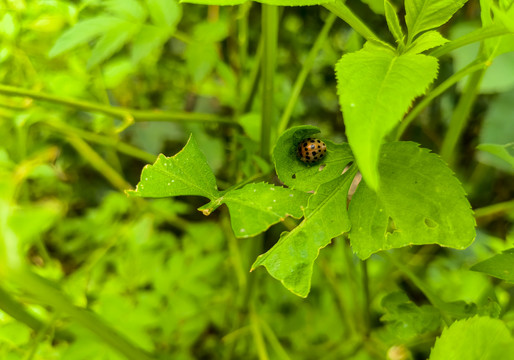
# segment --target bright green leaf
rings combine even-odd
[[[429,85],[437,75],[438,63],[436,58],[423,55],[407,54],[397,55],[385,48],[368,42],[364,48],[357,52],[344,55],[336,65],[337,85],[349,143],[364,179],[371,188],[376,190],[379,184],[377,169],[378,156],[382,140],[399,122],[409,107],[415,97],[424,93]]]
[[[398,18],[396,10],[391,3],[387,0],[385,0],[384,3],[386,19],[388,27],[391,32],[398,43],[403,43],[404,35]]]
[[[381,181],[378,193],[374,193],[366,184],[360,183],[350,203],[349,214],[352,225],[350,236],[352,248],[361,259],[367,259],[371,254],[384,250],[411,245],[434,244],[460,249],[464,249],[473,242],[475,235],[475,221],[461,185],[444,162],[436,155],[412,142],[395,142],[385,144],[382,148],[378,169]]]
[[[501,320],[484,317],[474,317],[469,319],[456,321],[450,327],[445,329],[437,340],[431,352],[429,360],[443,360],[456,359],[477,360],[494,359],[510,360],[514,359],[514,341],[507,326]]]
[[[206,215],[210,214],[215,208],[223,203],[228,206],[231,218],[232,229],[237,237],[249,237],[254,236],[264,231],[274,224],[284,220],[288,215],[297,218],[303,217],[303,210],[307,205],[310,194],[265,183],[247,184],[241,189],[231,190],[215,201],[206,205],[199,209]]]
[[[117,15],[127,20],[138,22],[140,23],[144,21],[146,14],[145,10],[137,0],[106,0],[105,3],[106,10],[113,14]]]
[[[219,193],[216,184],[216,180],[212,171],[208,165],[205,156],[200,150],[193,136],[191,135],[185,147],[173,157],[166,157],[161,153],[153,165],[146,165],[143,170],[141,175],[141,179],[137,186],[135,191],[127,191],[128,195],[144,197],[162,197],[188,195],[193,195],[202,196],[213,200],[219,197]]]
[[[296,6],[319,5],[333,2],[336,0],[255,0],[258,2],[265,4],[273,5],[278,6]],[[208,5],[217,5],[226,6],[239,5],[244,3],[249,0],[181,0],[180,3],[188,3]]]
[[[152,21],[155,25],[163,27],[165,26],[169,27],[174,28],[179,21],[182,15],[182,7],[174,0],[146,0],[148,8]]]
[[[510,249],[505,251],[501,254],[496,255],[471,267],[471,270],[485,273],[492,276],[509,282],[514,283],[514,249]]]
[[[476,147],[479,150],[485,151],[503,160],[509,164],[514,168],[514,143],[510,143],[505,145],[491,144],[481,144]]]
[[[438,31],[434,30],[432,31],[428,31],[420,35],[409,47],[406,52],[412,54],[417,54],[432,48],[440,46],[448,42],[448,40],[443,37]]]
[[[384,6],[384,1],[382,0],[361,0],[362,2],[367,4],[370,8],[371,10],[377,14],[384,14],[385,11]]]
[[[171,34],[171,29],[149,25],[143,25],[141,29],[137,35],[133,38],[132,45],[131,58],[134,63],[138,63],[142,59],[149,55],[152,51],[162,46],[168,39]]]
[[[288,129],[281,135],[276,144],[273,151],[273,159],[279,179],[285,184],[290,187],[304,191],[313,191],[321,184],[328,182],[340,176],[347,165],[353,160],[353,156],[348,144],[336,144],[330,141],[324,140],[327,146],[327,154],[323,160],[318,163],[310,165],[300,161],[297,155],[297,148],[299,143],[306,138],[311,137],[316,137],[315,134],[319,133],[319,128],[312,126],[299,126]]]
[[[408,29],[409,39],[412,41],[416,35],[423,31],[432,29],[440,26],[447,22],[464,4],[468,0],[406,0],[405,3],[406,14],[405,19]]]
[[[290,232],[284,232],[277,243],[266,253],[259,256],[252,266],[252,271],[259,266],[265,266],[271,276],[281,281],[286,288],[298,296],[305,297],[309,294],[314,262],[322,248],[328,245],[333,238],[349,231],[350,227],[346,205],[348,192],[351,183],[356,172],[354,167],[345,174],[327,183],[320,185],[314,194],[310,197],[307,209],[305,211],[305,218],[302,223]]]
[[[103,35],[100,38],[93,49],[90,57],[87,63],[87,67],[90,68],[102,62],[111,56],[125,45],[137,31],[139,28],[140,24],[122,20],[118,20],[118,24],[111,28]]]
[[[119,25],[120,21],[123,22],[119,18],[106,16],[102,16],[82,21],[78,23],[70,29],[64,32],[58,39],[50,51],[48,56],[54,57],[80,45],[85,44],[100,35],[105,33],[115,26]]]

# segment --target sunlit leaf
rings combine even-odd
[[[417,54],[422,52],[442,45],[450,41],[446,39],[437,31],[433,30],[434,31],[428,31],[420,35],[409,47],[406,52],[413,54]]]
[[[461,185],[444,162],[436,155],[412,142],[394,142],[385,144],[382,149],[379,163],[380,183],[379,191],[375,193],[365,184],[361,182],[352,198],[349,208],[349,213],[352,226],[350,237],[352,248],[362,260],[379,251],[411,245],[434,244],[460,249],[464,249],[472,243],[475,237],[475,221],[468,201]]]
[[[482,272],[495,277],[509,282],[514,283],[514,249],[510,249],[505,251],[501,254],[496,255],[471,267],[471,270],[475,271]]]
[[[344,55],[336,65],[337,85],[348,140],[360,170],[367,185],[376,191],[379,183],[377,168],[377,164],[380,146],[385,135],[389,133],[399,122],[416,96],[422,95],[437,75],[438,63],[436,58],[418,54],[409,54],[397,55],[392,51],[380,45],[368,42],[364,48],[357,52]]]

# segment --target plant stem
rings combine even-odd
[[[455,157],[455,149],[468,121],[473,105],[479,90],[479,86],[486,69],[482,67],[482,69],[473,73],[470,77],[455,109],[452,115],[447,133],[444,138],[440,154],[443,159],[452,167]]]
[[[158,110],[146,111],[133,109],[122,107],[117,107],[91,102],[63,97],[26,89],[10,86],[0,84],[0,93],[12,96],[21,96],[68,106],[88,111],[97,111],[112,116],[119,117],[125,120],[127,126],[134,122],[153,121],[190,122],[217,123],[221,123],[236,126],[240,126],[228,118],[212,114],[200,113],[156,111]]]
[[[136,147],[120,141],[117,139],[111,137],[90,132],[67,125],[68,124],[53,122],[44,122],[44,124],[65,135],[74,135],[91,142],[106,146],[112,147],[122,153],[142,160],[149,163],[153,163],[156,159],[155,155],[146,152]]]
[[[439,309],[446,324],[450,326],[451,321],[445,312],[445,302],[441,299],[427,286],[425,286],[424,282],[416,275],[405,265],[394,257],[386,252],[380,252],[379,255],[390,262],[396,267],[423,293],[433,306]]]
[[[369,282],[368,271],[367,260],[363,260],[365,261],[360,261],[361,270],[363,298],[364,298],[363,310],[362,314],[364,323],[364,332],[365,336],[368,336],[370,331],[371,316],[370,313],[370,301]]]
[[[262,331],[265,336],[277,355],[277,358],[284,360],[290,360],[289,356],[282,345],[277,337],[271,328],[263,318],[259,316],[259,323],[261,326]]]
[[[274,83],[277,49],[278,27],[278,7],[273,5],[262,4],[262,26],[263,48],[262,77],[262,90],[261,135],[261,149],[260,154],[265,160],[269,159],[271,148],[271,128],[274,121]]]
[[[477,221],[486,218],[491,218],[495,216],[503,214],[514,210],[514,199],[509,201],[503,202],[476,209],[475,211],[475,218]]]
[[[323,5],[324,7],[347,23],[350,27],[362,36],[367,40],[379,40],[379,37],[370,29],[369,29],[365,23],[348,8],[342,0],[335,0],[334,2]]]
[[[75,136],[69,136],[68,139],[69,143],[78,151],[81,156],[91,164],[91,166],[107,179],[114,187],[118,188],[122,192],[128,189],[132,188],[131,184],[125,181],[121,175],[115,170],[94,150],[84,141],[80,138]]]
[[[285,109],[280,120],[277,135],[279,135],[285,131],[288,125],[292,113],[304,84],[307,77],[314,64],[316,58],[321,48],[324,43],[331,28],[336,18],[336,14],[331,13],[326,20],[324,25],[317,37],[314,44],[311,48],[309,53],[306,58],[293,86],[292,92]]]
[[[417,104],[402,121],[399,126],[396,135],[396,140],[399,141],[404,132],[413,120],[431,103],[433,99],[440,95],[464,77],[474,72],[478,71],[487,67],[487,62],[473,62],[457,72],[440,84],[434,89]]]
[[[428,55],[436,57],[440,57],[454,50],[469,44],[481,41],[490,38],[509,34],[513,33],[503,26],[491,25],[474,31],[452,41],[447,43],[428,53]]]
[[[38,319],[25,310],[23,306],[12,298],[3,288],[0,288],[0,309],[7,314],[16,320],[28,326],[35,331],[39,331],[44,328],[44,324]]]
[[[253,305],[250,308],[250,318],[251,328],[259,359],[262,360],[268,360],[269,358],[263,336],[258,316]]]

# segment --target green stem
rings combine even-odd
[[[3,288],[0,288],[0,309],[7,314],[16,320],[28,326],[35,331],[39,331],[44,328],[44,324],[39,320],[25,310],[23,306],[12,298]]]
[[[433,99],[440,95],[456,83],[466,76],[487,67],[486,62],[473,62],[464,68],[458,71],[435,88],[416,105],[403,120],[399,126],[396,135],[396,140],[398,141],[412,121],[431,103]]]
[[[369,284],[368,267],[367,262],[366,260],[360,261],[362,281],[362,289],[364,301],[362,314],[364,322],[364,333],[367,337],[370,332],[371,315],[370,314],[370,299]]]
[[[436,57],[440,57],[447,54],[452,51],[459,48],[469,44],[481,41],[490,38],[509,34],[513,33],[503,26],[493,25],[487,27],[481,28],[463,36],[445,44],[430,52],[428,55]]]
[[[350,27],[362,36],[367,40],[379,40],[379,38],[372,30],[368,28],[366,24],[357,16],[346,6],[343,0],[335,0],[334,2],[323,5],[324,7],[347,23]]]
[[[265,335],[269,343],[277,355],[277,358],[283,360],[290,360],[289,356],[275,334],[272,329],[262,317],[259,317],[259,323],[261,326],[263,334]]]
[[[444,138],[440,154],[443,159],[444,159],[451,167],[455,158],[455,149],[468,121],[473,105],[479,90],[479,86],[486,69],[484,68],[473,73],[470,77],[454,111],[451,118],[448,130]]]
[[[188,122],[219,123],[228,124],[234,126],[240,126],[228,118],[212,114],[183,112],[151,111],[146,111],[120,107],[114,107],[107,105],[53,95],[11,86],[3,85],[0,84],[0,93],[12,96],[21,96],[68,106],[88,111],[97,111],[108,115],[123,118],[129,126],[132,122],[155,121]]]
[[[445,311],[445,302],[441,299],[416,275],[405,265],[394,257],[386,252],[380,252],[379,255],[386,259],[396,267],[424,294],[431,304],[440,310],[444,320],[448,326],[451,322]]]
[[[271,146],[271,130],[274,118],[274,83],[277,49],[278,27],[278,7],[273,5],[262,4],[262,26],[263,48],[262,77],[262,110],[261,117],[261,149],[260,154],[263,159],[268,160],[270,156]]]
[[[146,353],[137,347],[115,330],[103,322],[95,314],[74,306],[60,291],[45,280],[36,275],[25,270],[21,270],[11,274],[20,286],[26,291],[32,294],[35,298],[59,311],[67,314],[78,323],[88,329],[99,337],[103,341],[122,354],[129,360],[149,360],[152,358]]]
[[[336,18],[336,14],[331,13],[328,17],[314,44],[305,60],[293,86],[292,92],[285,109],[280,120],[278,130],[278,136],[285,131],[288,125],[290,118],[306,79],[315,62],[317,56],[328,35],[329,32]]]
[[[475,219],[479,220],[496,216],[501,215],[514,210],[514,199],[509,201],[503,202],[476,209],[475,211]]]
[[[254,306],[252,305],[250,308],[250,316],[251,328],[259,359],[262,360],[268,360],[269,358],[263,336],[259,321],[259,319]]]
[[[68,139],[69,143],[73,146],[82,157],[91,164],[91,166],[107,179],[114,187],[118,188],[122,192],[128,189],[132,188],[131,184],[125,181],[121,175],[115,170],[95,151],[84,141],[80,138],[75,136],[69,136]]]
[[[120,141],[111,137],[90,132],[67,125],[63,123],[51,122],[44,122],[44,124],[50,126],[55,130],[67,136],[74,135],[88,141],[113,148],[124,154],[137,158],[149,163],[153,163],[156,159],[155,155],[146,152],[138,148]]]

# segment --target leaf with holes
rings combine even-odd
[[[348,231],[350,227],[346,205],[349,188],[357,169],[353,166],[347,173],[327,183],[320,185],[314,194],[310,197],[308,205],[305,211],[305,218],[302,223],[290,232],[284,232],[277,243],[266,253],[259,256],[252,266],[252,271],[259,266],[265,266],[271,276],[281,281],[286,288],[298,296],[306,297],[310,290],[314,261],[318,257],[319,251],[330,243],[331,239]]]
[[[142,172],[140,182],[138,183],[135,191],[127,191],[127,194],[134,196],[147,197],[163,197],[187,195],[193,195],[202,196],[213,200],[219,198],[219,193],[214,175],[206,160],[205,156],[199,148],[192,134],[188,142],[182,150],[173,157],[166,157],[161,153],[153,165],[146,165]]]
[[[380,251],[409,245],[434,244],[460,249],[464,249],[473,242],[475,235],[475,221],[464,191],[461,185],[443,161],[435,154],[430,153],[427,149],[418,148],[418,144],[410,142],[395,142],[385,144],[382,149],[378,168],[381,180],[378,193],[373,192],[366,184],[361,182],[352,198],[349,208],[349,214],[352,225],[350,236],[351,244],[358,257],[365,260],[372,254]]]
[[[249,184],[240,189],[230,190],[225,193],[221,197],[198,209],[208,216],[215,209],[222,204],[226,204],[229,209],[232,227],[235,235],[242,238],[254,236],[264,231],[274,224],[284,220],[288,216],[300,219],[303,215],[303,210],[307,205],[310,194],[265,183],[258,183],[254,184]]]
[[[319,128],[312,126],[298,126],[289,129],[282,134],[275,145],[273,152],[273,159],[279,179],[285,184],[290,187],[304,191],[313,191],[320,185],[330,181],[340,176],[348,164],[354,160],[350,147],[347,143],[337,144],[323,139],[327,147],[327,153],[323,160],[314,164],[307,164],[301,161],[297,155],[297,150],[298,146],[305,138],[314,137],[319,133]]]

